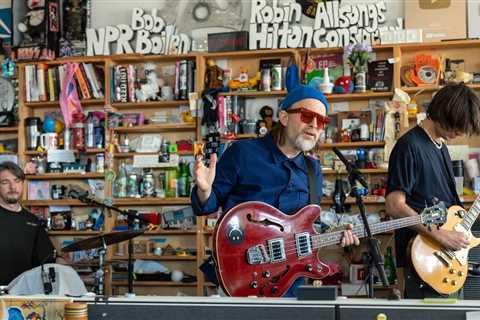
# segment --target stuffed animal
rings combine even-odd
[[[350,76],[342,76],[338,78],[337,78],[335,82],[334,92],[342,94],[343,93],[349,93],[353,92],[354,87],[352,79]]]
[[[43,38],[45,35],[45,0],[27,0],[28,11],[25,15],[22,20],[18,25],[18,29],[23,35],[23,39],[22,44],[32,43],[37,44],[43,42]]]

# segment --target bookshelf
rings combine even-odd
[[[207,59],[224,60],[232,70],[232,75],[237,75],[240,67],[247,67],[250,77],[257,70],[259,59],[281,58],[283,66],[289,58],[299,63],[306,52],[301,49],[284,49],[280,50],[267,50],[209,53],[197,53],[175,56],[116,55],[105,57],[85,57],[62,59],[38,63],[19,63],[20,106],[19,115],[19,126],[15,128],[0,128],[0,134],[18,135],[20,161],[24,163],[34,157],[45,154],[45,152],[26,149],[25,118],[35,116],[42,117],[45,113],[59,110],[59,101],[26,101],[26,65],[44,65],[48,68],[56,68],[60,65],[74,62],[92,64],[103,70],[103,76],[97,79],[104,84],[103,98],[80,99],[86,111],[97,111],[105,113],[105,123],[108,123],[109,111],[121,114],[144,112],[145,119],[160,111],[176,110],[189,105],[189,99],[136,102],[119,102],[112,96],[115,91],[112,87],[115,67],[119,65],[134,65],[140,68],[149,63],[159,66],[171,66],[182,60],[189,61],[195,65],[195,75],[193,80],[196,92],[200,93],[204,88],[204,79]],[[105,153],[106,159],[110,157],[110,168],[107,162],[105,173],[67,174],[59,174],[27,175],[27,181],[51,181],[57,183],[81,183],[89,179],[99,179],[105,181],[105,197],[114,204],[123,208],[146,209],[185,207],[190,205],[190,199],[186,197],[158,198],[150,197],[137,199],[133,198],[115,197],[112,181],[108,180],[109,170],[118,173],[118,166],[123,161],[131,162],[135,156],[142,155],[155,156],[157,152],[121,152],[108,146],[111,135],[122,134],[137,136],[144,134],[156,134],[165,135],[172,139],[184,139],[201,140],[199,123],[175,123],[169,122],[160,124],[145,124],[136,126],[112,127],[105,126],[105,141],[107,145],[103,148],[90,148],[80,152],[74,151],[76,156],[94,157],[97,153]],[[167,281],[136,281],[134,285],[148,288],[149,292],[161,295],[162,289],[188,288],[190,294],[203,295],[205,289],[212,290],[212,284],[208,282],[198,268],[206,259],[206,249],[211,247],[213,233],[211,228],[207,227],[207,217],[196,217],[196,227],[189,230],[160,230],[145,233],[139,240],[145,240],[161,237],[183,246],[190,246],[196,249],[197,255],[185,257],[172,256],[158,257],[146,254],[136,254],[137,258],[156,260],[178,269],[186,268],[187,273],[197,276],[197,281],[192,283],[179,283]],[[468,40],[429,44],[412,44],[385,46],[373,46],[378,59],[395,58],[393,88],[401,88],[410,94],[418,93],[419,102],[429,97],[440,86],[420,87],[403,87],[400,78],[400,68],[402,64],[409,63],[415,54],[431,50],[435,53],[442,52],[471,59],[477,63],[480,41]],[[370,100],[383,99],[391,99],[393,92],[368,92],[364,93],[334,94],[326,96],[329,103],[348,102],[352,111],[361,110]],[[51,239],[66,238],[89,237],[110,232],[116,226],[116,213],[106,213],[103,231],[49,231]],[[89,210],[88,206],[75,199],[51,200],[28,200],[24,191],[23,205],[29,207],[70,206],[75,210]],[[220,93],[224,97],[235,97],[247,99],[280,99],[287,94],[285,90],[267,92],[255,91]],[[341,142],[321,145],[321,151],[329,150],[335,147],[343,149],[372,148],[385,148],[384,141],[360,141],[358,142]],[[126,287],[126,281],[116,280],[108,273],[106,285],[109,293]],[[384,197],[370,196],[365,200],[369,207],[381,208],[384,204]],[[386,177],[387,169],[363,169],[364,174],[378,178]],[[337,53],[342,50],[336,47],[325,49],[312,49],[310,54]],[[110,262],[124,259],[116,256],[114,246],[108,248],[107,258]],[[327,180],[338,174],[330,169],[323,172]],[[193,157],[193,151],[178,152],[181,157]],[[474,139],[470,141],[460,140],[453,143],[480,144]],[[257,134],[243,134],[236,138],[256,138]],[[473,202],[473,197],[463,196],[467,204]],[[323,205],[327,206],[332,203],[331,199],[324,198]],[[476,90],[480,89],[480,84],[468,85]],[[340,175],[346,174],[341,170]]]

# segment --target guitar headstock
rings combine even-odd
[[[448,212],[444,202],[439,202],[434,205],[430,207],[425,208],[420,215],[421,215],[421,220],[423,225],[424,225],[430,229],[432,225],[440,225],[444,224],[447,220],[447,218]]]

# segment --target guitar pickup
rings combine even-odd
[[[437,258],[438,259],[447,267],[451,267],[451,261],[443,252],[439,251],[435,251],[434,254]]]
[[[258,246],[251,247],[247,249],[246,257],[248,265],[249,264],[254,265],[267,263],[271,260],[270,259],[266,250],[264,246],[262,245],[256,245]]]

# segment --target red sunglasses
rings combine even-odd
[[[305,108],[298,108],[300,109],[296,109],[286,110],[286,112],[290,114],[299,113],[301,114],[300,118],[303,123],[307,124],[311,124],[314,119],[315,118],[316,118],[317,128],[320,129],[324,129],[326,125],[330,122],[330,118],[317,113]]]

